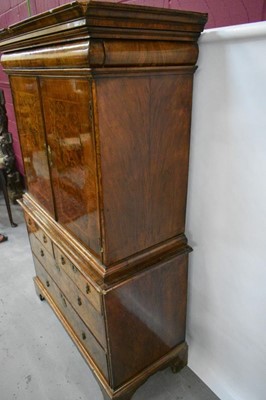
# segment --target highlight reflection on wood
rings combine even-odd
[[[39,93],[38,82],[37,78],[33,77],[22,77],[12,76],[10,80],[13,96],[20,139],[25,170],[28,189],[36,199],[50,214],[54,216],[54,206],[46,150],[45,137]]]
[[[96,169],[92,125],[89,106],[90,98],[90,88],[87,80],[75,79],[56,79],[56,86],[53,78],[42,78],[40,82],[47,141],[50,153],[50,167],[55,199],[55,205],[58,221],[78,238],[99,255],[100,248],[99,215],[96,182]]]
[[[35,266],[36,275],[34,281],[38,297],[46,299],[92,370],[107,400],[129,400],[140,385],[158,370],[171,366],[174,372],[186,365],[188,349],[185,339],[188,263],[188,255],[191,250],[184,232],[185,228],[193,76],[198,55],[197,41],[206,21],[206,15],[195,13],[92,1],[82,2],[71,3],[23,22],[0,32],[1,63],[10,77],[26,173],[27,191],[21,204],[24,210]]]
[[[103,188],[103,211],[105,223],[105,234],[104,263],[108,265],[179,235],[184,232],[190,128],[192,77],[192,73],[184,75],[179,74],[135,77],[127,77],[104,79],[96,79],[95,84],[98,101],[97,106]]]

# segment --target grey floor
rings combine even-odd
[[[18,228],[11,228],[8,221],[5,205],[0,192],[0,232],[7,234],[9,238],[8,242],[0,244],[0,400],[102,400],[102,394],[88,367],[46,302],[41,302],[35,294],[32,278],[34,271],[27,235],[22,213],[19,206],[12,206],[14,219],[18,224]],[[189,368],[185,368],[179,374],[173,375],[169,369],[159,372],[148,380],[135,394],[132,400],[219,400]]]

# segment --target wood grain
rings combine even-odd
[[[191,41],[196,41],[207,19],[207,14],[173,10],[171,11],[163,8],[137,7],[130,5],[126,5],[114,4],[106,2],[88,1],[90,2],[75,2],[69,5],[63,6],[34,18],[26,23],[22,22],[14,25],[8,29],[4,29],[0,34],[0,46],[5,50],[17,48],[17,43],[23,41],[25,46],[29,46],[52,43],[53,40],[58,42],[64,31],[64,40],[70,40],[85,35],[94,38],[136,38],[140,36],[146,39],[151,38],[159,40],[166,37],[170,40]]]
[[[11,77],[10,82],[12,89],[14,103],[16,110],[16,118],[20,137],[20,141],[26,175],[26,181],[28,190],[36,199],[51,215],[55,217],[54,203],[53,198],[52,188],[50,180],[50,174],[47,157],[45,135],[42,115],[38,80],[34,77]]]
[[[176,371],[187,363],[187,347],[185,340],[188,254],[191,250],[185,235],[185,226],[193,75],[198,55],[197,41],[206,21],[206,15],[202,14],[92,1],[86,2],[80,1],[39,16],[0,32],[0,46],[4,68],[10,74],[22,136],[22,147],[31,161],[27,172],[29,184],[21,204],[25,212],[37,275],[34,280],[38,295],[46,298],[92,369],[101,386],[106,399],[129,400],[137,388],[152,374],[169,365]]]
[[[153,76],[113,79],[100,79],[96,81],[98,125],[99,133],[105,230],[104,247],[104,263],[108,265],[176,236],[184,231],[187,183],[190,128],[192,84],[192,75],[183,75]]]
[[[35,235],[31,235],[30,240],[32,251],[35,257],[43,266],[68,300],[77,313],[100,343],[106,350],[106,337],[104,320],[101,314],[93,307],[91,303],[68,276],[65,272],[52,256],[47,252],[42,244],[38,240]]]
[[[41,89],[47,141],[50,151],[50,160],[51,176],[55,197],[55,205],[57,213],[57,220],[95,253],[100,254],[101,243],[100,238],[99,215],[96,181],[96,169],[93,134],[89,108],[90,96],[90,88],[87,80],[77,79],[63,79],[41,78]]]
[[[107,328],[109,333],[110,351],[112,362],[113,387],[116,388],[167,353],[185,339],[186,305],[187,283],[187,254],[154,265],[151,269],[108,292],[105,297]]]

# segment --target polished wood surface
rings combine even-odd
[[[193,76],[198,55],[197,41],[206,21],[205,14],[81,0],[32,18],[0,32],[1,63],[10,77],[27,179],[27,190],[21,202],[25,215],[36,271],[34,281],[37,293],[41,299],[46,299],[92,370],[101,387],[105,399],[129,400],[140,385],[158,370],[170,366],[175,373],[187,363],[187,347],[185,339],[188,263],[188,253],[192,250],[187,241],[185,230]]]
[[[40,98],[39,97],[39,86],[37,78],[33,77],[10,77],[10,81],[16,113],[16,118],[18,127],[24,165],[26,176],[26,183],[29,191],[43,206],[53,217],[55,214],[53,196],[47,157],[45,137],[45,132],[43,122]]]
[[[99,313],[88,299],[79,289],[69,277],[62,268],[62,262],[58,266],[57,260],[46,250],[44,246],[37,238],[34,234],[30,234],[30,242],[33,254],[46,270],[53,280],[60,288],[63,293],[72,305],[72,306],[102,346],[103,348],[107,348],[106,339],[105,326],[103,316]]]
[[[53,246],[57,269],[62,269],[70,278],[100,314],[103,312],[102,307],[102,296],[94,287],[84,276],[80,271],[68,258],[65,254],[60,251],[56,245]]]
[[[184,232],[188,166],[192,84],[192,75],[188,74],[174,75],[154,76],[95,80],[96,92],[101,163],[104,223],[104,263],[108,265],[176,236]]]
[[[114,388],[119,386],[148,366],[185,340],[186,305],[187,285],[187,255],[184,254],[159,263],[133,279],[125,282],[106,294],[105,301],[110,347],[110,354],[112,359],[113,381]]]
[[[69,322],[72,328],[75,332],[82,344],[97,364],[103,373],[108,380],[107,356],[105,352],[86,325],[82,320],[78,314],[74,309],[68,299],[61,291],[55,283],[53,279],[45,269],[38,259],[34,256],[33,256],[36,272],[43,285],[52,297],[60,311]]]
[[[42,282],[39,276],[34,277],[34,281],[36,292],[41,301],[46,300],[49,304],[69,335],[75,344],[87,363],[91,368],[93,372],[95,377],[103,387],[109,388],[109,383],[105,376],[106,364],[102,357],[103,365],[103,372],[99,366],[101,358],[96,349],[95,357],[95,361],[92,356],[93,346],[89,345],[89,350],[86,350],[84,344],[84,340],[78,329],[73,328],[65,311],[65,300],[68,308],[68,301],[61,296],[60,291],[59,294],[62,302],[64,306],[64,308],[57,304],[56,299],[55,300],[56,295],[51,296],[51,290],[49,292],[46,284],[42,283]],[[54,287],[53,281],[52,283],[53,287]]]
[[[79,38],[83,35],[93,38],[112,38],[135,39],[139,37],[143,39],[162,40],[162,38],[166,40],[177,41],[196,42],[207,20],[207,14],[141,6],[135,6],[123,4],[113,4],[109,2],[85,1],[77,1],[47,12],[27,20],[27,23],[22,22],[3,30],[0,35],[0,45],[3,50],[16,49],[21,42],[27,46],[45,45],[53,41],[57,42],[62,40],[62,34],[64,31],[64,40],[68,41]]]
[[[74,79],[55,79],[43,78],[40,82],[47,141],[52,183],[54,192],[57,221],[65,227],[93,251],[99,255],[101,246],[100,235],[98,201],[96,185],[96,170],[92,122],[90,116],[90,89],[88,80]]]
[[[3,58],[2,63],[5,68],[29,68],[33,69],[47,68],[50,70],[54,68],[66,68],[70,69],[77,68],[84,68],[89,65],[92,67],[107,67],[135,66],[172,65],[194,65],[198,55],[198,47],[196,43],[181,43],[170,41],[158,41],[156,42],[149,40],[144,41],[140,40],[102,40],[79,42],[75,44],[69,44],[51,45],[44,48],[36,49],[30,55],[27,50],[6,54]]]

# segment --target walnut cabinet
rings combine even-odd
[[[25,215],[36,272],[34,281],[38,295],[49,303],[92,370],[106,399],[127,400],[148,377],[159,369],[170,366],[176,371],[187,363],[187,346],[185,340],[188,254],[191,250],[184,233],[185,223],[193,76],[198,55],[197,41],[206,21],[206,14],[90,1],[69,4],[31,18],[0,32],[1,63],[10,80],[25,169],[27,190],[21,202]]]

